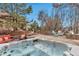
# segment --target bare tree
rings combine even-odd
[[[43,27],[44,26],[47,19],[48,15],[45,11],[41,10],[38,15],[38,20],[42,21],[41,22],[41,26]]]
[[[53,30],[57,31],[61,29],[62,29],[62,23],[63,25],[62,20],[61,18],[60,20],[60,16],[61,16],[59,13],[63,7],[61,6],[64,4],[60,3],[56,3],[52,4],[52,7],[55,7],[52,9],[52,13],[53,11],[54,13],[54,18],[52,14],[52,19],[54,24],[53,25]],[[54,11],[53,10],[54,8],[56,10]]]
[[[68,5],[71,6],[73,8],[74,16],[73,17],[74,21],[73,24],[74,22],[73,29],[75,33],[79,33],[79,4],[73,3]]]

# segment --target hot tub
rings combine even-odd
[[[27,40],[29,41],[25,40],[20,41],[16,42],[18,41],[14,42],[3,44],[0,45],[0,56],[61,56],[65,55],[64,52],[68,50],[69,47],[65,44],[54,41],[50,42],[52,41],[43,40],[37,39],[33,39],[35,40]]]

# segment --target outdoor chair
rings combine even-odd
[[[52,33],[54,36],[58,36],[58,34],[54,31],[52,31]]]

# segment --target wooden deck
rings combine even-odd
[[[74,40],[68,39],[63,36],[60,36],[56,37],[52,35],[48,35],[36,34],[38,35],[33,35],[30,37],[36,37],[38,39],[43,39],[48,40],[52,40],[64,42],[74,44],[79,46],[79,40]]]

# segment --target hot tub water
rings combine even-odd
[[[52,42],[44,40],[31,40],[27,41],[24,41],[17,44],[7,46],[9,47],[5,49],[3,46],[1,50],[0,48],[0,55],[2,55],[5,56],[3,55],[8,56],[63,56],[64,55],[64,51],[67,51],[68,50],[68,46],[66,44],[60,43],[54,41]]]

